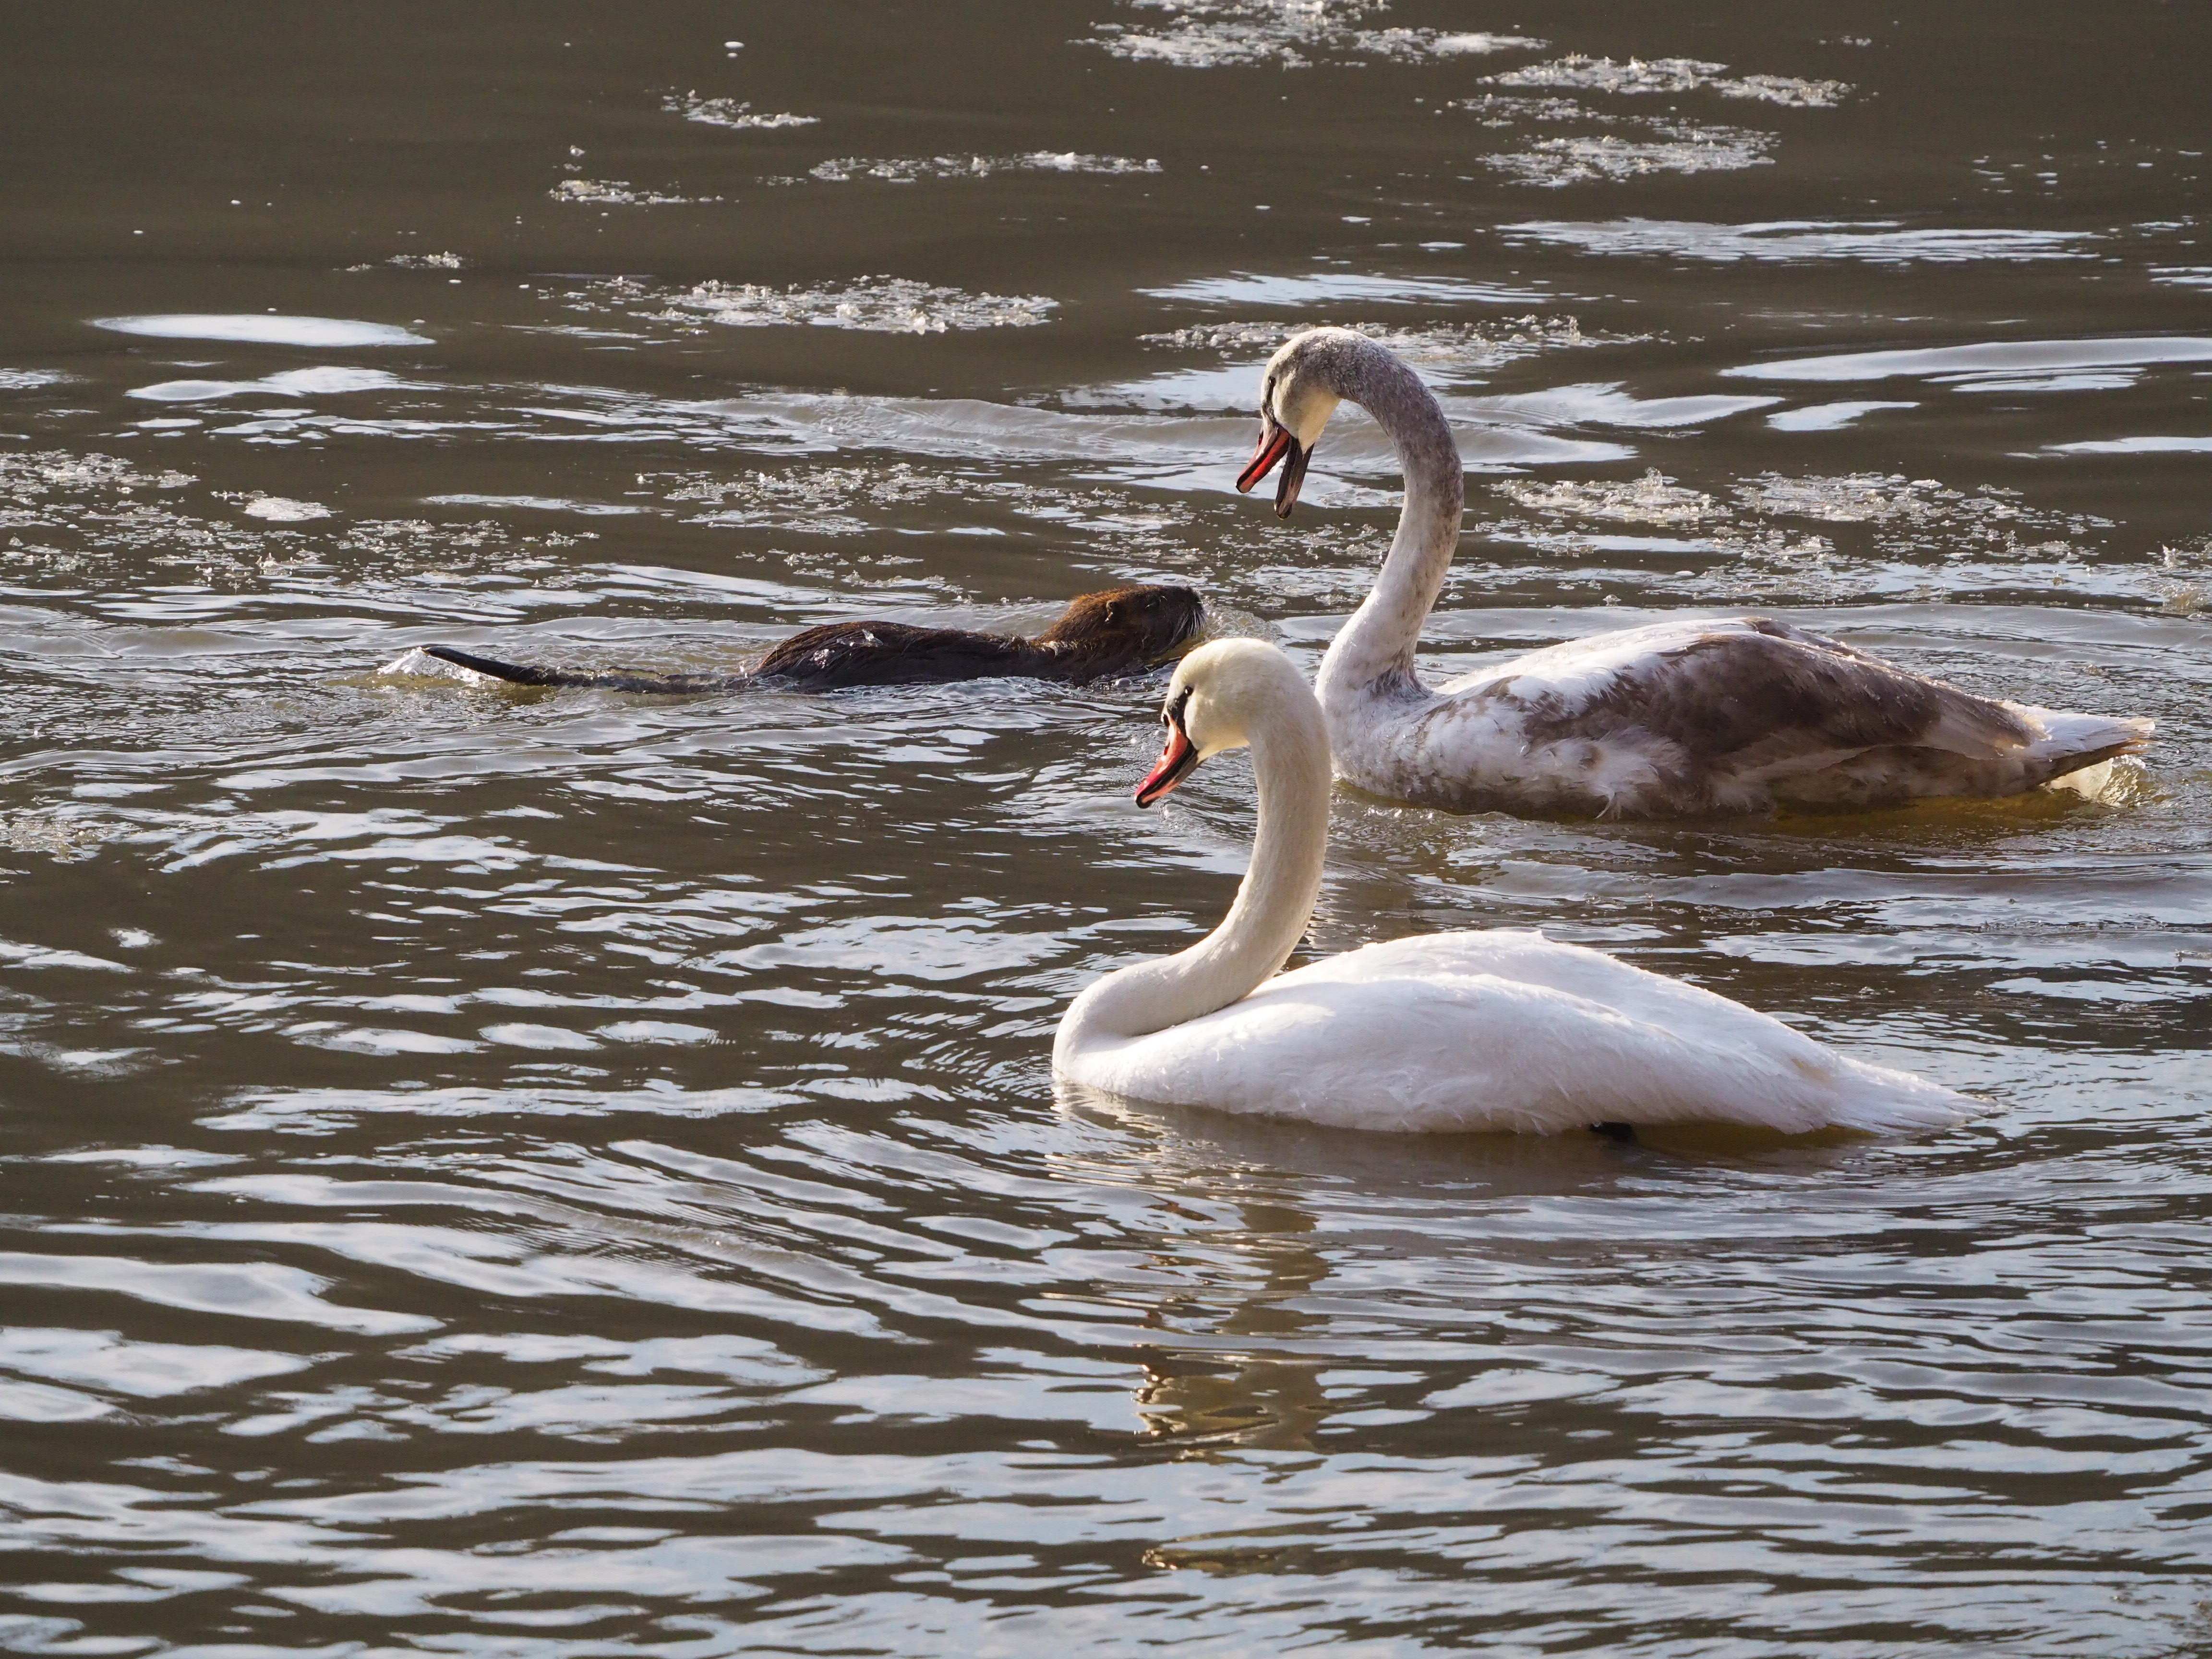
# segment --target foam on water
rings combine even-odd
[[[1586,332],[1577,316],[1531,314],[1484,322],[1395,326],[1374,322],[1238,322],[1194,325],[1165,332],[1139,336],[1140,343],[1164,349],[1212,352],[1253,362],[1264,360],[1289,337],[1308,326],[1345,326],[1383,343],[1402,358],[1446,378],[1474,378],[1517,360],[1545,351],[1632,344],[1649,337],[1607,331]]]
[[[971,294],[957,289],[885,276],[826,287],[775,289],[761,285],[708,281],[679,291],[656,292],[649,297],[660,307],[649,314],[657,319],[693,325],[754,327],[802,325],[874,332],[930,333],[984,328],[1038,326],[1048,322],[1058,302],[1046,296]]]
[[[1525,508],[1543,513],[1657,525],[1693,525],[1710,518],[1728,516],[1728,510],[1705,493],[1678,486],[1655,467],[1632,482],[1546,483],[1509,481],[1492,486],[1498,493]]]
[[[720,198],[711,197],[696,197],[634,186],[625,180],[598,180],[576,178],[561,180],[546,192],[549,198],[558,203],[586,205],[690,205],[713,204]]]
[[[662,101],[661,108],[694,123],[739,130],[781,130],[818,125],[818,117],[785,112],[755,112],[750,102],[728,97],[706,97],[694,91],[681,94],[669,94]]]
[[[1489,84],[1510,87],[1561,88],[1591,90],[1611,94],[1669,94],[1693,91],[1712,92],[1727,98],[1768,102],[1789,107],[1830,107],[1838,103],[1853,89],[1845,82],[1830,80],[1808,80],[1765,75],[1729,76],[1725,64],[1686,58],[1631,59],[1624,62],[1571,53],[1556,60],[1486,76]]]
[[[1483,162],[1518,183],[1553,188],[1592,180],[1623,181],[1659,173],[1692,173],[1735,170],[1769,164],[1776,135],[1735,127],[1668,123],[1655,125],[1651,139],[1638,141],[1608,134],[1594,137],[1560,137],[1535,140],[1526,150],[1483,157]]]
[[[1126,0],[1130,8],[1149,16],[1146,24],[1099,23],[1081,44],[1101,47],[1119,58],[1186,69],[1212,69],[1271,64],[1284,68],[1308,68],[1318,58],[1358,59],[1363,57],[1409,62],[1480,56],[1517,49],[1542,49],[1546,41],[1519,34],[1400,27],[1369,29],[1356,26],[1388,8],[1388,0]]]
[[[1160,173],[1162,165],[1155,159],[1042,150],[1020,155],[878,159],[848,157],[828,159],[810,169],[810,176],[820,180],[842,183],[865,178],[907,184],[924,179],[987,177],[1009,172],[1084,173],[1111,176]]]

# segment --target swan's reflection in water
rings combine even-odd
[[[1146,1382],[1133,1396],[1149,1434],[1184,1446],[1190,1456],[1212,1447],[1233,1446],[1280,1450],[1311,1450],[1313,1432],[1328,1413],[1322,1375],[1328,1360],[1287,1351],[1298,1337],[1323,1331],[1327,1319],[1298,1305],[1298,1298],[1328,1276],[1330,1265],[1312,1242],[1315,1216],[1286,1202],[1253,1198],[1235,1202],[1237,1223],[1206,1235],[1204,1248],[1162,1252],[1162,1267],[1192,1274],[1225,1255],[1239,1257],[1259,1282],[1240,1291],[1225,1314],[1211,1321],[1212,1333],[1230,1346],[1209,1358],[1158,1351],[1140,1354]],[[1206,1321],[1207,1297],[1200,1295],[1161,1307],[1146,1322],[1164,1324],[1189,1312]]]
[[[1234,1449],[1311,1452],[1333,1415],[1358,1411],[1363,1421],[1376,1420],[1370,1391],[1352,1384],[1376,1380],[1364,1370],[1360,1330],[1391,1322],[1390,1311],[1328,1284],[1335,1268],[1328,1236],[1371,1261],[1377,1247],[1402,1261],[1463,1255],[1469,1242],[1406,1229],[1402,1214],[1441,1204],[1455,1211],[1502,1200],[1602,1196],[1670,1155],[1654,1147],[1596,1136],[1382,1135],[1125,1101],[1065,1081],[1054,1085],[1061,1109],[1111,1125],[1127,1160],[1114,1176],[1142,1183],[1162,1210],[1197,1224],[1159,1241],[1147,1261],[1156,1271],[1139,1323],[1164,1340],[1139,1352],[1145,1379],[1133,1400],[1148,1437],[1194,1457]],[[1484,1254],[1505,1259],[1525,1252],[1556,1267],[1564,1242],[1488,1236]],[[1065,1159],[1066,1174],[1091,1182],[1110,1177],[1093,1157]],[[1379,1208],[1402,1212],[1385,1238],[1358,1218]],[[1700,1145],[1704,1156],[1754,1148],[1739,1134],[1726,1146]],[[1818,1159],[1838,1149],[1800,1144],[1789,1155]],[[1496,1334],[1468,1332],[1472,1353]]]

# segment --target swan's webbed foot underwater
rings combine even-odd
[[[1619,1143],[1632,1145],[1640,1144],[1635,1124],[1625,1121],[1607,1121],[1589,1125],[1591,1133]]]

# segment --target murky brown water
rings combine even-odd
[[[1082,5],[15,7],[0,28],[0,1123],[8,1651],[76,1654],[1180,1653],[2134,1656],[2212,1652],[2211,1028],[2212,296],[2207,11],[2195,5],[1657,8],[1091,0]],[[434,641],[574,665],[727,665],[801,625],[857,615],[1024,623],[1115,579],[1195,581],[1225,628],[1272,632],[1310,662],[1366,585],[1395,508],[1373,427],[1334,426],[1293,526],[1231,494],[1265,352],[1293,324],[1384,327],[1446,395],[1470,463],[1469,535],[1429,637],[1431,669],[1692,607],[1773,607],[1982,690],[2161,720],[2160,745],[2105,796],[1852,818],[1595,828],[1443,816],[1341,799],[1318,949],[1455,925],[1535,924],[1703,982],[1996,1103],[1986,1121],[1918,1145],[1418,1141],[1054,1103],[1045,1056],[1059,1008],[1091,974],[1212,925],[1242,866],[1249,771],[1212,768],[1159,817],[1130,808],[1160,681],[643,700],[589,691],[517,697],[375,671]]]

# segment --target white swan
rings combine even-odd
[[[1291,663],[1272,645],[1237,638],[1200,647],[1175,671],[1164,711],[1166,749],[1135,794],[1141,805],[1161,799],[1207,757],[1249,744],[1259,782],[1258,825],[1251,864],[1225,920],[1199,945],[1104,975],[1079,994],[1059,1025],[1052,1063],[1058,1077],[1124,1097],[1382,1130],[1555,1132],[1605,1123],[1727,1122],[1796,1133],[1830,1127],[1879,1132],[1945,1127],[1975,1109],[1966,1098],[1918,1078],[1837,1054],[1772,1018],[1710,992],[1648,973],[1602,953],[1519,931],[1463,932],[1399,939],[1278,975],[1307,926],[1321,885],[1329,807],[1329,756],[1320,707]]]
[[[1417,376],[1386,349],[1349,330],[1317,328],[1292,337],[1273,357],[1262,387],[1261,446],[1237,483],[1246,492],[1281,460],[1276,512],[1288,517],[1314,445],[1340,399],[1364,406],[1394,439],[1406,481],[1402,516],[1372,592],[1332,642],[1316,680],[1339,775],[1377,795],[1443,809],[1632,816],[1767,810],[1778,802],[1869,807],[1936,796],[1994,797],[2021,793],[2147,743],[2154,723],[2050,710],[1981,698],[1770,617],[1669,621],[1540,650],[1431,690],[1414,675],[1414,651],[1456,546],[1464,499],[1461,461],[1441,408]]]

